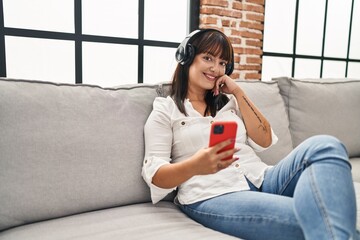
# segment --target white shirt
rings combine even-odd
[[[254,151],[261,151],[267,149],[260,146],[247,136],[246,131],[235,97],[230,96],[230,101],[213,117],[209,116],[205,117],[195,110],[187,98],[184,104],[188,117],[180,112],[172,98],[168,96],[168,98],[158,97],[154,100],[153,109],[145,125],[144,131],[145,135],[145,154],[142,171],[142,176],[150,188],[152,201],[155,204],[176,188],[168,189],[159,188],[152,183],[152,178],[160,167],[166,164],[176,163],[189,158],[196,153],[199,149],[208,147],[209,141],[211,123],[214,121],[236,121],[238,125],[235,147],[242,149],[234,154],[240,158],[227,168],[226,168],[214,174],[194,176],[179,186],[177,195],[178,199],[181,204],[190,204],[230,192],[240,191],[250,189],[244,176],[257,187],[260,187],[263,181],[265,170],[270,167],[261,161]],[[278,139],[271,129],[272,135],[272,145],[276,143]]]

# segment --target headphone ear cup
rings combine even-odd
[[[229,65],[228,63],[226,66],[225,74],[229,76],[231,75],[234,69],[234,52],[232,53],[232,57]]]
[[[187,44],[185,50],[185,54],[183,55],[185,55],[182,62],[182,65],[186,65],[191,64],[195,55],[195,49],[191,44]]]
[[[180,63],[181,64],[183,64],[183,62],[185,55],[185,50],[183,46],[179,46],[175,54],[176,61]]]
[[[231,63],[226,65],[226,67],[225,74],[229,76],[232,74],[234,68],[234,64],[232,61]]]

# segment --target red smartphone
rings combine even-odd
[[[211,147],[223,141],[230,139],[236,139],[237,127],[237,123],[234,121],[218,121],[212,123],[211,128],[210,136],[209,147]],[[235,144],[235,141],[229,145],[226,146],[219,151],[220,152],[221,152],[234,148]],[[232,159],[233,155],[228,157],[221,160],[228,160]]]

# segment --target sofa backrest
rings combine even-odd
[[[46,82],[0,79],[0,230],[27,223],[110,207],[150,201],[149,191],[140,174],[144,154],[143,127],[152,107],[152,103],[157,94],[155,85],[136,84],[117,88],[103,88],[95,86],[85,85],[58,84]]]
[[[345,145],[348,151],[350,157],[360,157],[360,106],[360,79],[335,78],[331,79],[295,79],[283,77],[275,79],[278,83],[287,108],[290,124],[290,130],[294,146],[295,147],[307,138],[314,135],[321,134],[333,135],[342,141]]]

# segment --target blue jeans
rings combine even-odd
[[[283,239],[287,240],[294,239],[314,239],[318,240],[345,239],[360,240],[360,234],[356,230],[356,204],[354,188],[351,173],[351,168],[346,150],[342,143],[334,137],[322,135],[309,138],[292,151],[289,155],[265,173],[264,181],[260,190],[249,182],[251,191],[243,191],[230,193],[192,204],[186,205],[179,205],[181,209],[191,218],[205,226],[224,233],[246,239]]]

